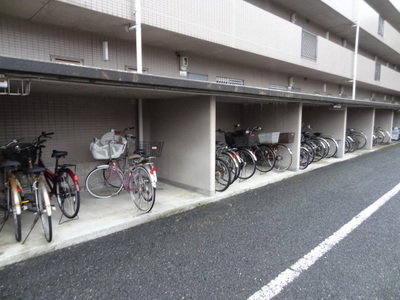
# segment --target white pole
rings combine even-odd
[[[143,69],[142,64],[142,43],[141,20],[141,0],[136,0],[135,3],[135,14],[136,36],[136,43],[137,73],[141,74]],[[138,137],[139,141],[143,141],[143,101],[142,99],[138,99]]]
[[[137,61],[137,71],[138,73],[142,73],[142,68],[143,70],[142,63],[142,42],[141,21],[141,0],[136,0],[135,3],[135,13],[136,37],[136,41]]]
[[[357,77],[358,57],[359,40],[360,22],[360,0],[358,0],[356,27],[355,47],[354,53],[354,57],[353,76],[353,80],[352,99],[355,100],[356,98],[356,85]]]

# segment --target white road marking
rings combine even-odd
[[[265,286],[247,299],[250,300],[267,300],[271,299],[277,295],[290,283],[297,278],[300,274],[311,266],[320,258],[324,255],[349,234],[360,225],[382,206],[398,193],[400,190],[400,182],[399,184],[361,212],[346,224],[298,261],[279,275]]]

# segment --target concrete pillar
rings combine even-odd
[[[214,194],[215,173],[214,169],[215,165],[215,110],[215,99],[212,97],[205,96],[200,97],[159,100],[152,100],[151,111],[152,126],[151,131],[151,139],[164,139],[164,147],[162,157],[156,161],[159,178],[166,182],[209,196]]]

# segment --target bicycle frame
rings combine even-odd
[[[49,191],[51,195],[56,195],[57,193],[56,188],[57,176],[50,170],[44,166],[44,165],[41,159],[39,161],[39,166],[44,167],[47,169],[44,171],[44,175],[48,188],[49,186]],[[64,170],[70,175],[73,180],[76,191],[80,191],[80,187],[78,181],[78,177],[71,169],[67,168],[60,168],[60,170]]]
[[[129,191],[134,190],[129,187],[129,180],[128,180],[136,168],[140,166],[141,167],[145,168],[146,170],[150,175],[151,182],[153,187],[156,188],[157,181],[156,168],[151,163],[139,164],[131,164],[129,168],[124,172],[118,167],[116,162],[115,160],[111,160],[109,164],[96,166],[96,169],[102,169],[111,168],[111,171],[105,179],[108,183],[108,181],[112,176],[113,172],[117,172],[116,173],[120,181],[123,186],[123,189]],[[127,172],[129,174],[126,176]]]

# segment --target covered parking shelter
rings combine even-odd
[[[65,64],[0,57],[0,116],[2,120],[0,133],[2,144],[14,138],[23,138],[27,141],[34,140],[42,131],[55,132],[54,138],[47,141],[43,156],[48,167],[54,164],[50,155],[52,149],[69,151],[67,161],[78,165],[77,172],[83,187],[86,174],[99,162],[92,157],[89,146],[94,137],[98,137],[112,129],[119,130],[131,126],[136,126],[136,137],[145,140],[163,140],[164,144],[162,155],[156,162],[159,179],[171,184],[203,194],[212,196],[214,192],[215,141],[224,138],[215,132],[219,128],[232,132],[234,124],[240,123],[242,128],[258,126],[263,127],[263,132],[295,132],[295,140],[288,145],[293,153],[293,162],[289,171],[298,171],[302,123],[312,125],[313,129],[343,141],[348,127],[353,127],[365,132],[369,139],[367,150],[372,148],[372,136],[376,126],[391,132],[393,126],[400,126],[399,104],[292,92],[253,87],[229,85],[220,83],[165,77]],[[337,156],[344,156],[343,142]]]

